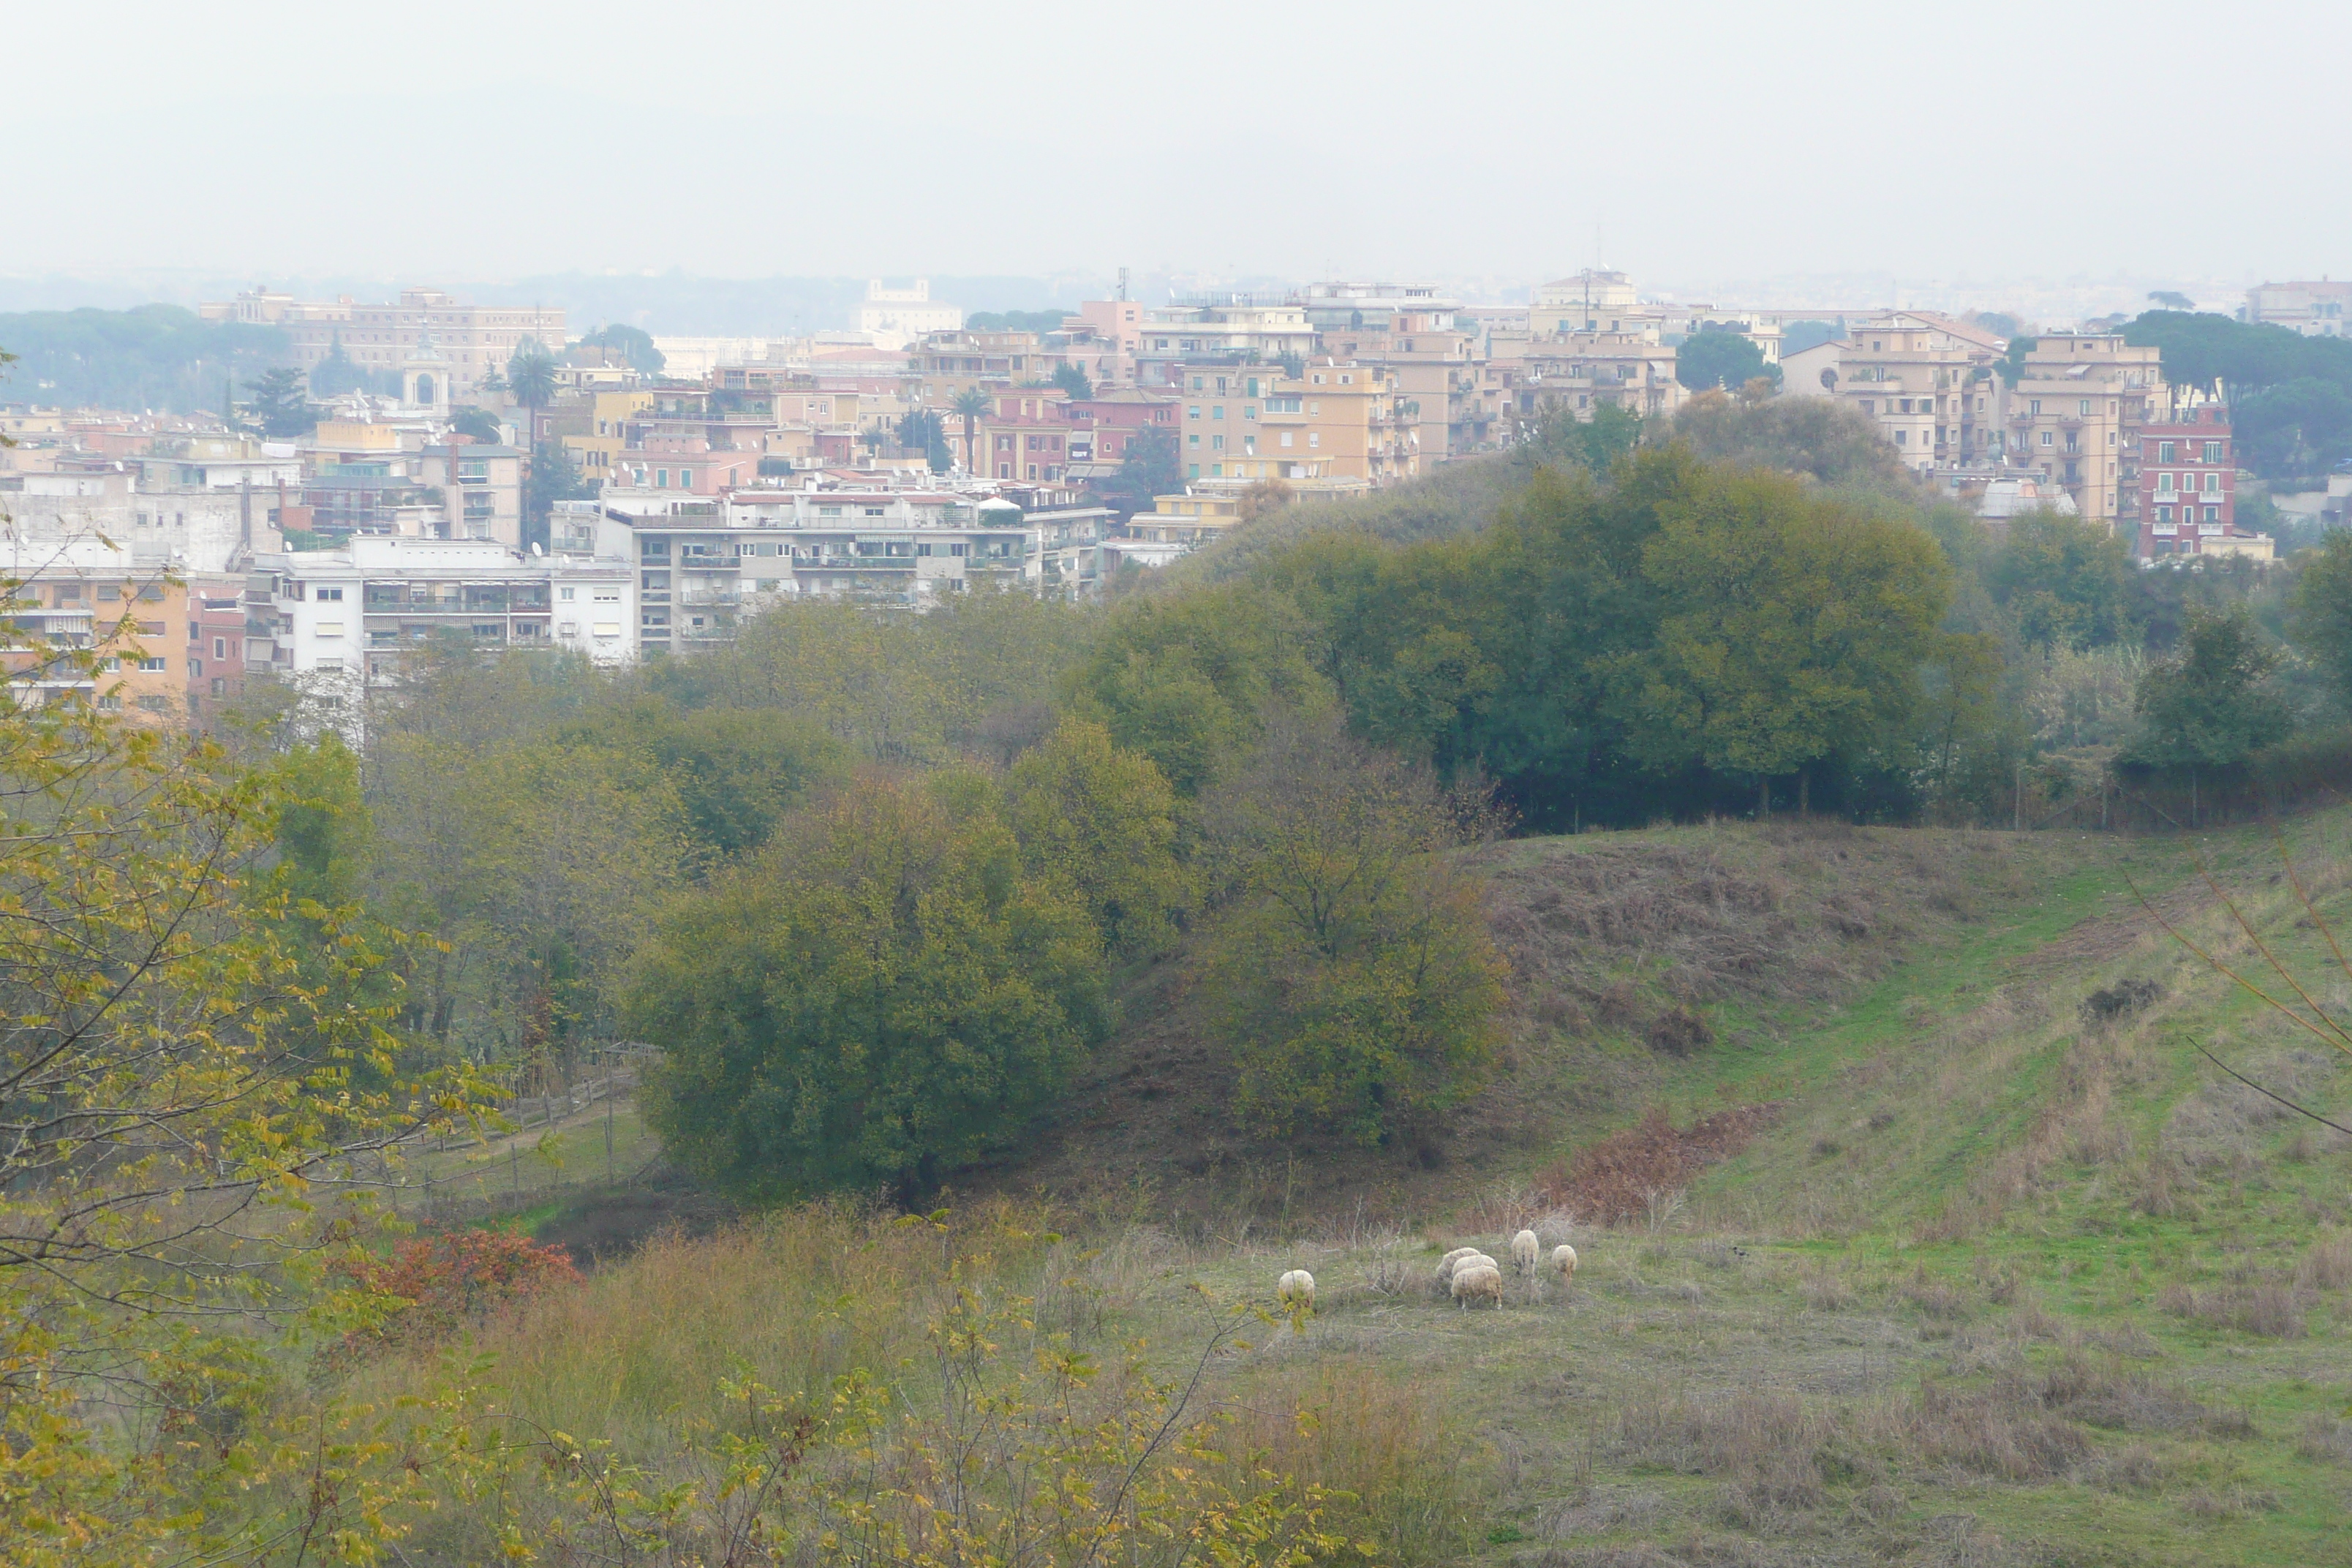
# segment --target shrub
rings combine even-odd
[[[580,1282],[580,1276],[564,1248],[538,1246],[525,1237],[497,1229],[435,1233],[402,1243],[387,1257],[361,1256],[341,1260],[339,1270],[372,1293],[396,1302],[383,1318],[346,1336],[347,1348],[395,1344],[411,1347],[433,1343],[499,1310],[528,1300],[551,1288]]]

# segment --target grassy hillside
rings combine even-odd
[[[968,1194],[938,1230],[830,1207],[774,1215],[710,1239],[668,1241],[487,1332],[491,1384],[535,1422],[607,1439],[661,1475],[689,1474],[694,1431],[727,1424],[721,1383],[744,1376],[819,1405],[851,1366],[893,1380],[906,1422],[948,1418],[930,1325],[967,1296],[1023,1303],[1000,1339],[1007,1359],[1066,1343],[1108,1363],[1139,1342],[1147,1366],[1181,1373],[1208,1333],[1202,1300],[1267,1299],[1280,1269],[1308,1267],[1320,1285],[1315,1316],[1212,1358],[1199,1409],[1223,1411],[1276,1470],[1352,1492],[1332,1517],[1386,1561],[1607,1565],[2352,1563],[2341,1521],[2352,1475],[2352,1143],[2226,1080],[2186,1043],[2201,1039],[2239,1069],[2320,1109],[2347,1102],[2338,1060],[2157,931],[2130,884],[2228,964],[2264,962],[2195,870],[2200,858],[2277,957],[2340,1016],[2352,994],[2259,830],[2164,840],[1844,828],[1709,826],[1509,844],[1489,850],[1495,925],[1519,971],[1513,1049],[1503,1078],[1423,1147],[1372,1151],[1244,1144],[1218,1118],[1219,1075],[1177,963],[1136,978],[1129,1026],[1056,1123],[981,1184],[1029,1201]],[[1440,1251],[1465,1239],[1497,1253],[1520,1224],[1575,1243],[1585,1260],[1572,1284],[1514,1280],[1502,1312],[1465,1313],[1428,1287]],[[2352,927],[2343,809],[2290,824],[2285,841],[2326,917]],[[1715,1116],[1717,1159],[1598,1217],[1678,1139],[1647,1114],[1677,1130]],[[464,1560],[479,1520],[451,1506],[410,1547],[412,1562]],[[424,1375],[394,1364],[373,1374],[393,1393]]]

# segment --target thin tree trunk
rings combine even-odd
[[[1810,816],[1809,796],[1810,773],[1809,770],[1800,772],[1798,809],[1801,816]]]
[[[1769,819],[1769,776],[1759,777],[1759,821]]]

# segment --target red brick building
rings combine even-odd
[[[2225,405],[2210,404],[2190,409],[2179,421],[2141,426],[2138,464],[2139,534],[2136,552],[2144,559],[2196,553],[2213,547],[2206,542],[2237,535],[2234,512],[2235,453]]]

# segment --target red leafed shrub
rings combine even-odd
[[[1767,1104],[1738,1108],[1699,1119],[1686,1129],[1675,1129],[1662,1110],[1654,1109],[1638,1126],[1622,1131],[1578,1151],[1567,1165],[1548,1173],[1540,1182],[1549,1199],[1589,1223],[1614,1225],[1643,1216],[1660,1199],[1683,1188],[1702,1168],[1739,1152],[1778,1114],[1778,1105]]]
[[[541,1246],[507,1231],[462,1230],[435,1233],[402,1243],[389,1257],[348,1258],[337,1267],[369,1291],[404,1302],[380,1323],[346,1336],[353,1349],[364,1344],[417,1344],[434,1342],[506,1306],[524,1300],[552,1286],[577,1282],[582,1279],[563,1247]]]

